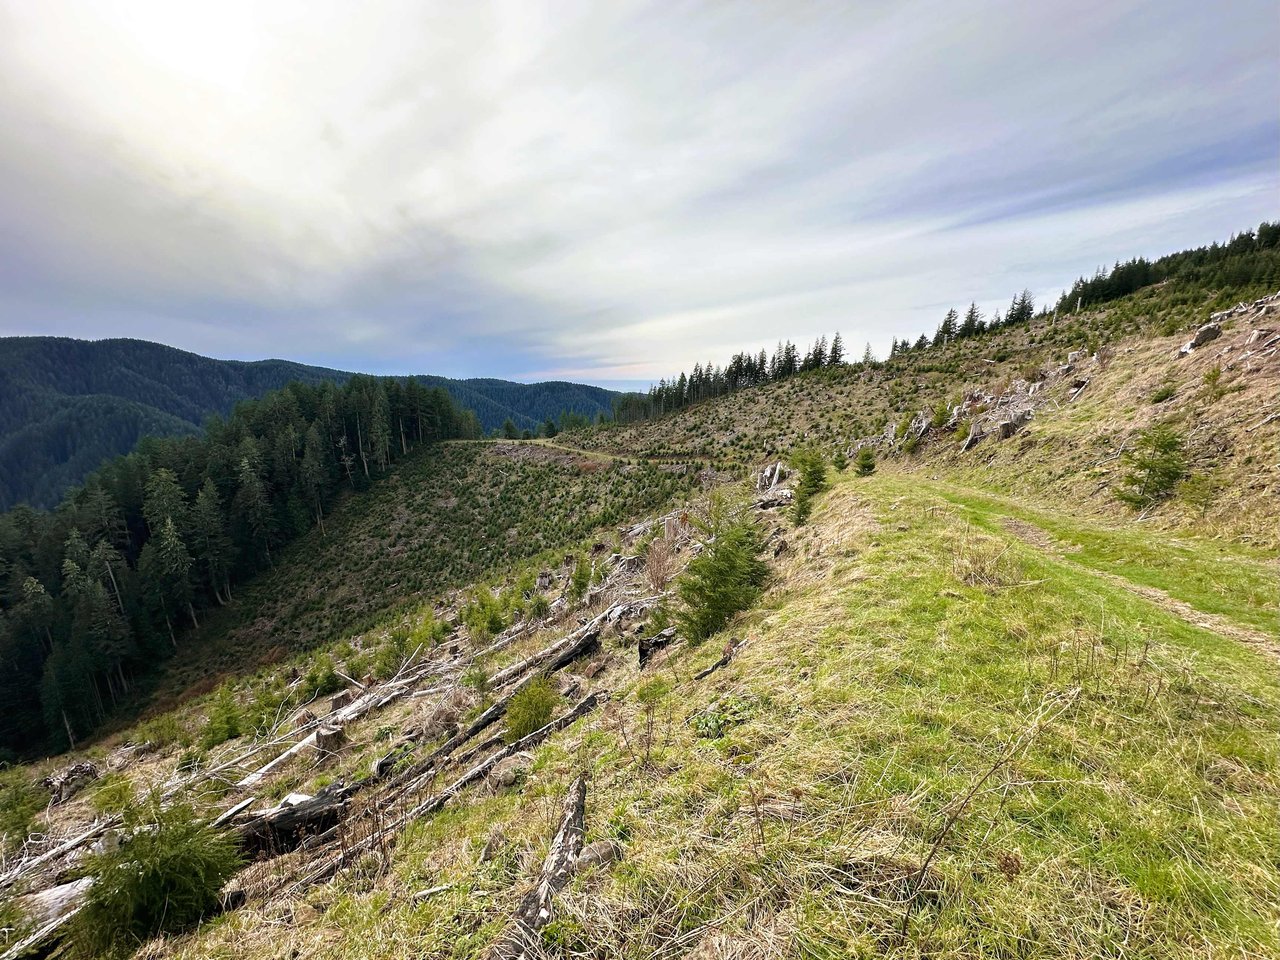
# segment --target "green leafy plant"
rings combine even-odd
[[[90,856],[85,862],[86,871],[94,878],[82,909],[73,921],[73,941],[81,957],[123,957],[134,951],[141,942],[157,934],[185,930],[218,909],[221,888],[241,865],[241,857],[233,837],[199,820],[192,806],[178,804],[165,808],[156,795],[149,802],[126,813],[125,826],[128,837],[117,849]]]
[[[706,535],[702,552],[690,562],[676,584],[676,593],[682,605],[676,616],[680,630],[691,643],[700,643],[723,628],[734,614],[749,607],[759,595],[769,570],[759,556],[762,547],[757,529],[752,521],[732,514],[720,500],[713,504],[710,520],[698,524]]]
[[[863,446],[858,451],[855,461],[855,473],[859,476],[868,476],[875,472],[876,466],[876,462],[874,450],[868,446]]]
[[[91,796],[90,801],[95,811],[100,814],[113,814],[123,812],[133,804],[135,798],[133,785],[129,778],[120,773],[116,772],[107,774],[98,781]]]
[[[224,684],[219,689],[209,707],[207,720],[201,736],[201,746],[206,750],[241,735],[243,731],[240,708],[230,686]]]
[[[757,711],[759,705],[755,697],[732,694],[728,694],[711,703],[704,709],[692,715],[688,721],[690,726],[698,737],[706,739],[717,739],[725,735],[727,731],[751,718]]]
[[[550,605],[545,595],[538,593],[534,593],[529,602],[528,612],[530,617],[535,620],[539,620],[545,618],[549,613]]]
[[[798,525],[805,523],[811,513],[813,497],[824,489],[826,481],[826,462],[819,451],[811,447],[807,447],[796,452],[792,458],[792,464],[798,474],[798,479],[794,489],[794,496],[792,508],[792,519]]]
[[[545,677],[540,677],[529,684],[513,696],[507,710],[507,718],[505,739],[508,744],[514,743],[543,726],[549,721],[555,708],[559,701],[559,694],[549,680]]]
[[[1186,460],[1181,435],[1170,424],[1158,424],[1138,434],[1133,447],[1122,455],[1122,461],[1129,469],[1116,496],[1135,510],[1144,510],[1172,495],[1186,471]]]

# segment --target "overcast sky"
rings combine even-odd
[[[739,350],[840,330],[854,352],[934,328],[949,305],[1003,306],[1025,285],[1044,300],[1104,262],[1209,242],[1280,216],[1280,20],[1274,0],[1032,3],[898,2],[432,2],[0,0],[0,333],[145,338],[224,358],[281,357],[353,370],[609,382],[655,378]]]

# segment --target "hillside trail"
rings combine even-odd
[[[1058,560],[1069,563],[1074,567],[1148,601],[1193,626],[1254,647],[1280,662],[1280,641],[1276,637],[1238,624],[1225,617],[1198,609],[1158,588],[1136,583],[1118,574],[1100,570],[1074,562],[1070,555],[1052,535],[1034,524],[1022,519],[1005,515],[998,518],[1001,526],[1024,542],[1054,556]]]

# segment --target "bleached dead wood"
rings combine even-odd
[[[1280,419],[1280,411],[1271,414],[1259,422],[1247,428],[1246,432],[1250,433],[1271,422]]]
[[[362,840],[331,857],[295,883],[290,890],[296,894],[317,883],[328,879],[338,872],[346,863],[370,850],[386,845],[409,823],[421,817],[433,814],[442,809],[465,788],[486,776],[500,762],[508,757],[536,746],[550,736],[566,728],[594,709],[601,699],[601,695],[591,694],[578,703],[572,710],[519,740],[497,751],[485,760],[463,773],[449,785],[400,816],[372,831]],[[378,809],[386,809],[384,803],[376,805]]]
[[[0,955],[0,960],[15,960],[20,957],[28,957],[37,947],[41,949],[40,955],[45,957],[61,936],[62,929],[82,908],[84,895],[93,882],[91,878],[83,878],[46,890],[27,899],[27,907],[34,914],[40,917],[40,924],[35,931]]]
[[[585,775],[580,775],[572,784],[566,796],[560,824],[543,864],[537,883],[521,900],[512,920],[486,954],[487,960],[516,960],[541,956],[539,931],[552,919],[554,897],[567,883],[572,876],[583,845],[587,785]]]
[[[120,823],[120,817],[113,817],[95,824],[85,831],[59,844],[45,853],[19,864],[0,880],[0,889],[8,889],[20,879],[33,873],[48,864],[76,850],[99,837],[107,831]]]
[[[366,690],[342,708],[317,719],[312,732],[239,781],[236,786],[243,789],[251,788],[262,782],[269,774],[303,751],[316,746],[318,729],[322,726],[344,726],[362,717],[372,710],[381,709],[395,700],[408,694],[414,687],[428,676],[438,671],[438,665],[432,664],[408,674],[402,669],[401,673],[385,683]]]

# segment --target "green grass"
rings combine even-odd
[[[666,784],[640,784],[630,802],[647,805],[668,792],[676,802],[636,817],[634,846],[643,851],[615,881],[614,896],[639,900],[676,929],[734,913],[751,899],[765,929],[732,919],[743,940],[777,935],[784,955],[1079,956],[1263,955],[1276,952],[1277,885],[1271,854],[1280,842],[1277,789],[1280,690],[1272,666],[1250,651],[1182,623],[1074,565],[1055,560],[1005,535],[1022,577],[994,589],[968,587],[954,578],[950,558],[970,531],[965,517],[897,480],[858,481],[883,529],[842,547],[829,580],[783,595],[744,632],[755,635],[727,684],[773,700],[774,708],[741,725],[711,758],[695,745],[669,761],[679,769]],[[905,941],[897,937],[908,892],[903,872],[920,863],[955,805],[1017,739],[1025,738],[942,840]],[[763,841],[752,839],[756,790],[772,800],[794,798],[804,812],[793,824],[762,817]],[[856,494],[844,484],[826,511],[852,509]],[[737,866],[707,887],[708,862]],[[711,692],[685,686],[672,694],[679,701]],[[726,781],[717,762],[730,758],[740,773]],[[625,943],[617,956],[644,956],[643,944]],[[1031,719],[1045,709],[1050,719],[1031,737]]]
[[[1027,505],[1026,500],[1017,501],[946,484],[912,480],[915,484],[965,508],[974,521],[994,530],[1002,516],[1013,517],[1033,524],[1052,536],[1073,563],[1120,576],[1136,584],[1159,589],[1201,611],[1222,616],[1280,638],[1280,566],[1272,552],[1229,541],[1190,535],[1157,534],[1148,528],[1131,523],[1110,525],[1080,520]]]
[[[430,958],[477,957],[500,929],[545,850],[565,787],[583,764],[591,770],[586,840],[618,839],[626,857],[611,869],[578,877],[557,901],[557,918],[544,936],[556,955],[625,958],[686,954],[701,943],[712,957],[751,947],[776,957],[1198,957],[1279,955],[1280,685],[1274,662],[1257,651],[1186,623],[1077,560],[1025,543],[996,522],[1004,506],[976,493],[891,474],[838,480],[777,565],[771,590],[721,636],[746,638],[731,665],[700,682],[692,674],[721,655],[717,638],[638,675],[630,666],[611,681],[618,695],[604,711],[542,747],[520,791],[478,792],[406,833],[387,862],[366,863],[308,897],[324,921],[292,928],[279,943],[240,914],[177,949],[176,956],[265,956],[286,948],[352,960],[406,950]],[[1057,536],[1098,537],[1094,526],[1042,509],[1034,518]],[[1143,531],[1154,557],[1176,546],[1207,564],[1213,552]],[[410,892],[442,885],[449,889],[416,903]]]

